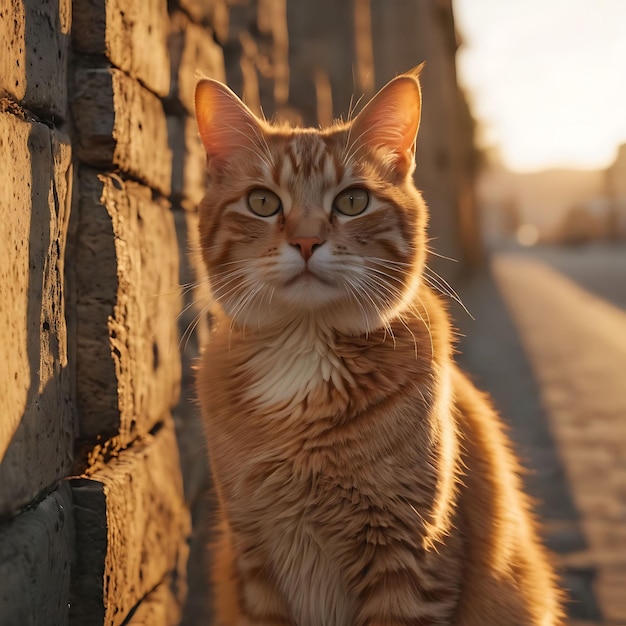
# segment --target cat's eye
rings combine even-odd
[[[358,188],[349,188],[338,194],[333,203],[333,208],[339,212],[347,216],[356,216],[363,212],[367,207],[369,203],[369,194],[364,189]]]
[[[269,217],[277,213],[281,207],[281,202],[279,197],[274,193],[266,189],[255,189],[248,194],[247,203],[250,210],[255,214],[262,217]]]

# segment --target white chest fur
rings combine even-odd
[[[330,383],[338,389],[343,389],[352,381],[352,377],[333,348],[331,334],[310,321],[302,321],[269,336],[259,339],[260,347],[253,354],[247,363],[246,368],[250,374],[250,383],[245,393],[248,400],[262,406],[289,405],[302,402],[305,397],[322,385]]]

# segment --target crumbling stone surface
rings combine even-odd
[[[177,429],[178,443],[183,461],[182,468],[187,502],[193,502],[208,486],[208,462],[206,449],[202,443],[204,439],[203,427],[195,397],[195,377],[194,364],[199,357],[202,346],[208,341],[212,310],[214,305],[206,277],[206,270],[200,257],[200,248],[198,230],[198,214],[190,211],[174,211],[180,254],[180,283],[186,285],[181,313],[178,320],[182,357],[182,393],[178,404],[173,412]]]
[[[67,111],[67,66],[71,21],[72,0],[39,0],[35,3],[22,0],[6,0],[0,10],[0,40],[2,47],[0,58],[0,91],[18,101],[25,107],[45,118],[65,119]]]
[[[193,21],[203,26],[209,26],[215,34],[219,43],[224,44],[228,38],[229,22],[229,11],[228,0],[178,0],[177,4],[191,17]]]
[[[179,626],[182,615],[182,610],[179,597],[177,597],[175,581],[169,577],[155,589],[144,598],[143,598],[130,619],[125,626]]]
[[[9,113],[0,113],[0,149],[5,165],[0,171],[0,205],[3,211],[0,224],[0,283],[2,290],[0,301],[0,325],[2,332],[0,349],[0,515],[17,512],[46,488],[67,474],[71,466],[75,415],[73,408],[68,367],[67,335],[64,311],[64,259],[70,210],[71,156],[69,139],[40,123],[30,122]]]
[[[152,198],[151,190],[137,183],[81,166],[79,177],[79,223],[76,247],[77,321],[77,397],[81,414],[80,438],[96,442],[117,436],[120,445],[130,442],[135,436],[147,433],[177,400],[180,380],[180,361],[176,323],[179,308],[178,253],[173,216],[166,201]]]
[[[71,492],[68,484],[62,483],[59,487],[39,503],[0,527],[0,622],[5,626],[44,625],[67,625],[69,609],[70,567],[73,543],[73,522]]]
[[[74,49],[80,54],[104,56],[113,65],[139,81],[145,86],[159,96],[167,96],[170,81],[167,42],[167,36],[169,29],[169,18],[167,10],[167,0],[75,0],[73,4],[73,23],[72,36]]]
[[[175,116],[168,116],[168,126],[170,138],[170,145],[174,156],[172,174],[172,200],[186,210],[194,211],[205,194],[206,186],[206,154],[200,140],[195,119],[190,116],[179,117]]]
[[[189,514],[184,504],[180,465],[172,422],[170,417],[155,434],[147,436],[89,475],[71,480],[75,510],[76,530],[76,561],[72,574],[70,626],[120,626],[140,600],[169,576],[174,581],[169,591],[178,606],[182,606],[186,592],[184,569],[187,557],[187,539],[190,529]]]
[[[172,15],[169,42],[172,79],[171,84],[170,98],[177,98],[190,114],[194,114],[194,92],[197,79],[197,73],[225,82],[224,57],[223,49],[213,39],[211,31],[196,25],[191,22],[184,13],[178,11]]]
[[[82,69],[75,72],[75,91],[71,105],[78,137],[75,149],[77,157],[86,164],[105,169],[117,168],[166,196],[170,195],[172,158],[168,142],[166,118],[161,101],[153,94],[121,71],[110,69]]]

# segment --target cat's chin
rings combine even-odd
[[[306,269],[287,280],[287,281],[282,288],[291,290],[293,288],[300,290],[306,289],[306,290],[319,288],[320,285],[334,289],[335,285],[330,281],[322,276],[308,269]]]
[[[366,335],[382,328],[388,327],[392,319],[410,307],[420,284],[419,278],[415,277],[410,281],[403,298],[395,302],[386,301],[374,292],[368,292],[352,282],[347,286],[311,270],[304,270],[279,282],[264,283],[250,293],[237,293],[234,298],[219,302],[223,310],[233,321],[233,327],[273,334],[283,328],[297,324],[313,325],[322,330],[352,336]]]
[[[335,287],[329,287],[326,294],[317,285],[314,289],[309,285],[299,285],[297,289],[290,288],[274,292],[271,303],[265,300],[258,304],[252,303],[243,310],[239,309],[234,319],[236,326],[247,331],[257,331],[261,334],[279,334],[283,329],[302,324],[326,332],[333,332],[349,336],[365,335],[385,326],[389,321],[380,317],[379,311],[368,310],[349,300]],[[227,315],[233,317],[227,305],[224,309]]]

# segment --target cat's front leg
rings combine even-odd
[[[287,613],[283,601],[270,581],[258,573],[250,571],[239,571],[234,584],[219,584],[215,586],[216,598],[215,605],[216,611],[215,622],[216,626],[296,626]]]
[[[285,604],[280,594],[270,580],[260,571],[241,572],[242,578],[240,589],[240,618],[236,626],[297,626],[287,613]]]
[[[264,569],[262,556],[253,547],[237,553],[233,546],[233,536],[229,524],[220,512],[220,521],[216,529],[216,538],[213,548],[213,560],[212,569],[214,604],[214,626],[296,626],[287,613],[286,604]]]
[[[453,588],[448,588],[437,581],[430,581],[430,585],[425,585],[423,576],[418,575],[413,569],[390,569],[377,575],[363,590],[356,623],[361,626],[430,626],[454,623],[453,618],[455,599],[458,592]]]

